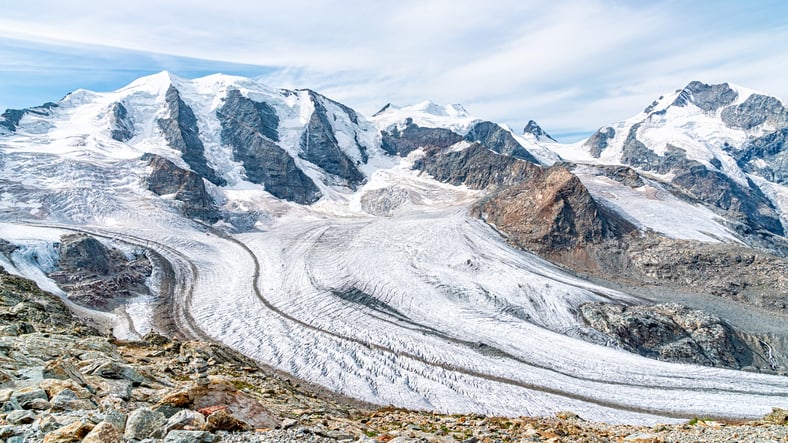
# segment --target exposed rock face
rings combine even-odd
[[[134,126],[126,107],[121,103],[117,102],[112,105],[110,109],[110,116],[109,121],[111,138],[118,141],[123,142],[130,140],[134,134]]]
[[[296,166],[292,157],[276,143],[278,135],[275,129],[278,125],[278,118],[274,110],[266,104],[255,102],[245,97],[238,90],[230,90],[224,104],[217,112],[222,128],[221,136],[222,143],[233,147],[234,159],[242,163],[249,181],[259,184],[264,184],[266,190],[276,197],[302,204],[311,204],[321,197],[320,191],[312,180]]]
[[[684,170],[695,165],[701,164],[687,159],[686,153],[683,149],[673,146],[668,146],[664,156],[660,156],[650,149],[637,138],[637,133],[642,124],[638,123],[631,127],[623,146],[621,161],[625,164],[648,171],[652,171],[658,174],[665,174],[674,170]]]
[[[309,90],[309,95],[314,107],[314,111],[300,140],[301,150],[300,156],[323,169],[323,170],[344,180],[345,184],[352,189],[356,189],[358,185],[365,181],[365,177],[356,167],[351,159],[342,151],[334,134],[334,130],[328,117],[326,109],[317,94]],[[353,116],[357,117],[353,111]]]
[[[191,171],[180,168],[169,160],[156,154],[146,153],[141,157],[141,161],[146,161],[151,169],[150,174],[146,177],[145,182],[148,189],[158,195],[167,195],[174,194],[174,199],[184,203],[183,210],[186,215],[202,219],[211,223],[216,222],[220,217],[214,205],[214,202],[206,190],[202,177]]]
[[[652,234],[647,236],[629,239],[626,251],[611,251],[617,260],[626,256],[626,263],[622,266],[612,266],[609,273],[614,276],[625,277],[643,284],[651,284],[682,289],[693,289],[700,292],[728,298],[753,306],[758,306],[779,312],[786,312],[788,305],[785,295],[788,291],[788,260],[740,246],[669,239]]]
[[[557,141],[547,133],[533,120],[529,120],[525,127],[523,131],[524,134],[532,134],[538,140],[546,139],[555,142]]]
[[[11,133],[15,132],[25,114],[31,114],[41,116],[51,115],[52,109],[59,107],[56,103],[48,102],[40,106],[23,109],[8,109],[0,115],[0,129],[3,129],[7,132]]]
[[[541,168],[535,164],[509,156],[497,154],[478,144],[474,143],[464,149],[447,151],[434,147],[425,150],[425,156],[415,162],[413,168],[429,174],[439,181],[456,185],[465,185],[472,189],[482,189],[514,185],[541,173]]]
[[[780,101],[773,97],[766,96],[759,94],[753,94],[739,105],[726,108],[722,111],[721,116],[722,121],[728,126],[734,128],[739,128],[747,130],[767,122],[780,126],[784,126],[788,121],[788,113]]]
[[[594,167],[605,176],[632,188],[637,188],[645,185],[642,178],[638,172],[631,168],[626,166],[618,166],[614,165],[610,166],[605,165],[602,165]]]
[[[690,196],[727,212],[732,218],[737,219],[757,230],[762,229],[778,235],[783,235],[784,231],[777,212],[772,203],[753,182],[749,181],[749,187],[745,188],[720,172],[710,170],[703,166],[696,166],[676,176],[671,183]]]
[[[94,238],[83,234],[69,234],[61,237],[60,249],[59,270],[49,274],[70,297],[80,303],[93,308],[107,308],[114,299],[128,297],[134,292],[147,292],[144,281],[153,272],[150,262],[143,254],[129,260],[119,250],[106,248],[103,244]]]
[[[738,164],[745,172],[757,174],[767,180],[788,186],[788,127],[779,130],[747,142],[738,150],[731,152]]]
[[[599,158],[602,152],[608,147],[609,141],[615,137],[616,132],[614,128],[610,127],[606,127],[600,129],[591,136],[585,143],[589,148],[590,154],[595,158]]]
[[[179,91],[171,84],[165,96],[166,103],[170,114],[169,118],[158,119],[158,125],[169,145],[182,153],[182,157],[192,170],[218,186],[226,185],[226,181],[219,176],[208,164],[204,154],[204,146],[199,136],[199,131],[196,118],[191,108],[181,99]]]
[[[673,103],[674,106],[685,106],[690,102],[705,111],[711,112],[730,104],[737,98],[738,93],[730,87],[727,83],[712,85],[705,84],[698,81],[693,81],[687,85]]]
[[[540,162],[516,141],[509,131],[492,122],[479,122],[471,128],[465,137],[466,141],[479,143],[485,147],[495,152],[528,161],[535,164]]]
[[[618,237],[634,229],[631,225],[618,217],[605,211],[596,203],[577,177],[564,167],[557,165],[544,170],[539,167],[530,178],[516,185],[507,188],[481,201],[473,210],[474,214],[479,214],[488,222],[507,234],[508,238],[518,246],[538,252],[549,257],[602,241],[606,239]]]
[[[435,147],[444,149],[462,140],[463,137],[446,128],[426,128],[420,127],[412,122],[412,119],[407,119],[405,129],[401,130],[395,127],[389,132],[381,130],[382,140],[381,148],[390,155],[398,155],[404,157],[413,151],[422,147]]]
[[[104,245],[94,238],[84,235],[76,234],[74,235],[68,235],[61,238],[59,264],[59,268],[70,271],[81,271],[103,275],[107,275],[112,269],[110,262],[110,254]]]
[[[581,305],[580,311],[583,318],[590,326],[611,338],[621,347],[644,356],[661,360],[737,369],[752,365],[753,353],[737,335],[730,326],[718,317],[677,304],[662,304],[650,306],[630,306],[596,303]]]

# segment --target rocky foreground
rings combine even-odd
[[[681,424],[650,427],[613,425],[589,422],[568,411],[553,417],[502,418],[477,415],[445,415],[370,406],[353,402],[263,368],[225,348],[208,342],[180,342],[152,333],[139,342],[117,342],[76,320],[56,296],[40,291],[32,281],[0,272],[0,442],[187,442],[367,441],[392,442],[503,442],[507,441],[594,442],[678,442],[715,441],[788,442],[788,411],[778,410],[760,420],[746,423],[732,423],[700,418]]]

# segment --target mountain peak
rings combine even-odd
[[[463,106],[459,104],[445,105],[441,105],[428,100],[426,100],[415,105],[408,107],[414,110],[437,116],[445,117],[464,118],[470,117],[468,113]]]
[[[535,137],[538,142],[545,138],[553,142],[558,142],[547,133],[533,120],[529,120],[523,131],[523,135],[531,134]]]
[[[155,93],[165,93],[171,85],[177,88],[179,84],[188,81],[174,75],[168,71],[165,70],[157,73],[141,77],[128,84],[128,85],[120,89],[120,91],[129,90],[143,90]]]

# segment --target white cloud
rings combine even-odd
[[[0,31],[7,37],[79,47],[97,45],[138,51],[279,68],[265,78],[274,86],[314,88],[369,114],[390,100],[401,105],[428,98],[438,102],[463,103],[474,114],[518,127],[534,117],[551,133],[590,131],[639,111],[658,95],[680,87],[694,79],[710,82],[730,81],[788,98],[788,87],[779,75],[788,65],[788,28],[763,22],[764,15],[750,6],[724,2],[709,4],[678,2],[618,2],[610,0],[516,1],[409,0],[396,2],[322,1],[252,2],[236,0],[186,2],[141,0],[136,2],[69,1],[6,8],[0,22]]]

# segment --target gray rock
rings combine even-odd
[[[67,388],[61,391],[50,400],[50,403],[53,410],[58,411],[90,410],[96,408],[96,404],[92,400],[88,399],[79,398],[75,392]]]
[[[705,84],[698,81],[691,81],[681,92],[674,102],[673,106],[686,106],[686,104],[691,103],[695,105],[704,111],[711,112],[730,104],[737,98],[738,93],[730,87],[727,83],[712,85]]]
[[[673,178],[671,183],[685,193],[696,199],[727,212],[734,220],[738,220],[757,230],[764,230],[782,236],[784,232],[778,213],[772,202],[753,181],[748,180],[749,187],[745,188],[721,172],[710,170],[703,166],[695,166]]]
[[[106,275],[111,272],[112,268],[108,249],[100,242],[93,237],[83,234],[68,234],[61,237],[61,241],[59,249],[59,259],[58,266],[67,271],[72,271],[81,270],[101,275]]]
[[[104,415],[103,421],[111,424],[122,432],[125,428],[128,416],[124,413],[115,409],[106,409]]]
[[[22,408],[27,409],[30,402],[36,399],[42,399],[46,401],[49,400],[46,393],[43,389],[36,387],[26,387],[14,391],[12,395],[12,400],[15,400]]]
[[[137,409],[130,413],[127,420],[124,433],[124,437],[129,440],[134,439],[141,440],[147,438],[161,438],[162,434],[162,429],[166,422],[164,415],[160,413],[152,411],[148,408],[143,408]]]
[[[8,439],[25,434],[27,430],[25,426],[5,425],[0,425],[0,439]]]
[[[351,159],[342,151],[334,134],[334,130],[328,117],[328,112],[321,100],[322,97],[310,90],[309,97],[315,107],[300,141],[301,152],[300,157],[316,165],[325,171],[344,180],[345,185],[354,190],[365,181],[365,177],[356,167]]]
[[[85,386],[87,383],[79,370],[70,360],[63,358],[59,358],[48,362],[47,362],[42,371],[42,378],[49,379],[72,380],[80,385]],[[99,355],[104,356],[104,353]]]
[[[215,441],[219,441],[216,436],[206,431],[188,430],[173,430],[168,433],[164,440],[165,443],[210,443]]]
[[[31,411],[27,410],[15,410],[10,412],[5,416],[5,420],[9,423],[13,425],[18,425],[29,424],[33,423],[36,419],[36,414]]]
[[[738,150],[729,149],[729,151],[736,160],[738,165],[746,172],[757,174],[767,180],[784,185],[788,185],[788,127],[783,129],[770,133],[747,142]]]
[[[58,107],[57,103],[48,102],[43,105],[31,108],[21,109],[8,109],[0,115],[0,128],[4,129],[8,132],[12,133],[15,132],[25,114],[31,114],[39,116],[44,116],[51,115],[53,109]]]
[[[477,142],[486,148],[498,153],[510,156],[536,164],[540,164],[536,158],[514,139],[511,133],[498,125],[488,121],[476,123],[469,131],[464,138],[468,142]]]
[[[728,126],[734,128],[749,129],[761,125],[767,121],[775,124],[779,126],[784,126],[788,120],[788,113],[782,103],[777,98],[757,94],[753,94],[739,105],[726,107],[722,112],[721,117],[722,121]]]
[[[541,173],[541,168],[532,163],[509,156],[501,155],[495,153],[477,143],[461,151],[444,151],[439,148],[431,148],[425,150],[426,155],[415,162],[413,168],[429,174],[439,181],[456,185],[465,185],[472,189],[482,189],[507,186],[519,183]]]
[[[609,141],[615,137],[616,132],[614,128],[610,127],[606,127],[598,130],[584,143],[589,149],[589,153],[595,158],[599,158],[602,152],[608,147]]]
[[[256,107],[252,101],[244,97],[236,90],[230,90],[224,104],[216,113],[222,127],[221,137],[222,143],[233,147],[234,160],[242,163],[248,180],[253,183],[264,184],[265,190],[276,197],[302,204],[312,204],[321,197],[319,189],[309,177],[297,167],[292,157],[265,134],[273,135],[270,126],[274,123],[270,114],[259,110],[268,108]],[[239,116],[250,116],[258,116],[248,122],[240,119]]]
[[[39,416],[35,424],[34,429],[41,433],[48,433],[53,431],[63,426],[53,415],[48,414],[44,414]]]
[[[637,123],[631,127],[626,140],[623,145],[621,161],[625,164],[648,171],[652,171],[661,174],[665,174],[675,170],[688,170],[692,167],[697,166],[703,166],[699,163],[688,159],[685,150],[679,147],[669,145],[666,150],[663,156],[658,155],[639,140],[637,138],[637,133],[642,123]]]
[[[104,378],[111,379],[124,379],[130,381],[135,386],[140,385],[145,379],[138,372],[128,365],[113,361],[109,361],[99,365],[98,367],[91,372],[91,374]]]
[[[165,434],[175,430],[199,430],[203,428],[205,424],[205,417],[200,413],[196,411],[184,409],[169,417],[164,428]]]
[[[23,409],[22,408],[22,407],[19,403],[16,398],[11,398],[3,403],[2,410],[2,411],[6,412]]]
[[[546,139],[555,142],[557,141],[546,132],[533,120],[529,120],[525,127],[523,131],[524,134],[532,134],[536,139],[540,141]]]
[[[644,186],[645,184],[640,174],[632,168],[625,166],[619,166],[613,165],[609,166],[604,165],[594,167],[605,176],[616,181],[632,188],[636,188]]]
[[[145,182],[148,189],[158,195],[167,195],[174,194],[174,199],[184,203],[183,212],[188,216],[202,219],[211,223],[218,221],[219,215],[214,202],[207,191],[201,176],[194,172],[179,167],[169,160],[156,154],[146,153],[140,159],[146,162],[151,169],[150,174],[146,177]]]
[[[98,394],[103,397],[113,397],[125,401],[129,401],[132,396],[132,382],[125,379],[104,379],[99,384]]]
[[[25,408],[27,409],[41,411],[45,410],[50,409],[51,405],[49,401],[42,399],[38,398],[30,401],[25,404]]]
[[[752,350],[739,338],[731,327],[718,317],[677,304],[663,304],[651,306],[629,306],[598,303],[589,303],[581,306],[580,311],[583,318],[590,326],[608,336],[623,348],[647,357],[669,361],[739,369],[752,363]]]
[[[165,99],[169,112],[169,118],[158,119],[158,125],[169,145],[182,153],[182,157],[192,170],[206,179],[218,186],[222,186],[227,183],[208,164],[204,154],[204,146],[200,138],[196,118],[192,109],[181,99],[179,91],[171,84],[166,94]]]
[[[110,117],[109,121],[111,138],[118,141],[123,142],[127,141],[133,137],[134,133],[134,126],[126,108],[122,103],[116,102],[110,108]]]
[[[390,155],[398,155],[404,157],[414,150],[424,147],[435,147],[443,149],[448,147],[462,140],[463,137],[446,128],[425,128],[415,125],[410,118],[406,120],[406,127],[401,131],[395,127],[390,132],[384,131],[381,132],[382,138],[381,148]]]

